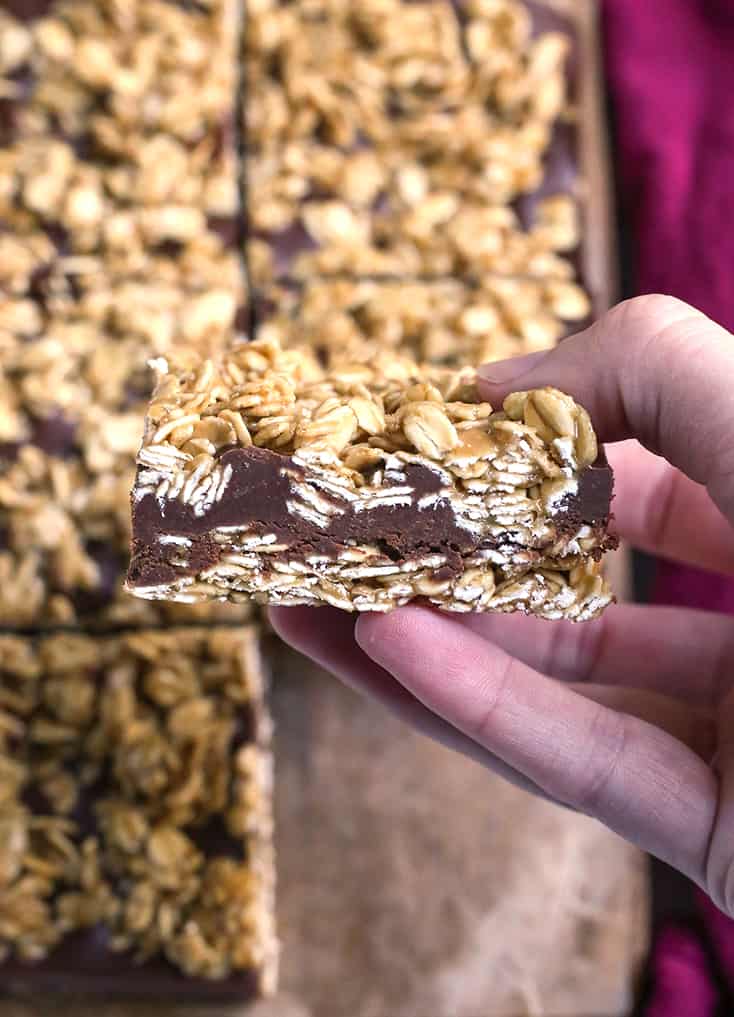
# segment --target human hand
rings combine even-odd
[[[617,605],[595,621],[580,625],[504,615],[452,615],[412,605],[385,615],[351,615],[327,608],[271,609],[272,624],[287,641],[357,689],[376,698],[415,727],[526,788],[585,812],[693,878],[728,913],[734,916],[734,620],[687,609]],[[693,309],[673,298],[650,296],[623,303],[590,329],[552,351],[481,368],[484,397],[497,406],[508,392],[551,384],[572,394],[590,413],[601,441],[617,443],[606,449],[616,474],[615,529],[634,546],[734,576],[734,337]]]

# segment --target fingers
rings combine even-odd
[[[646,296],[621,304],[588,330],[565,341],[552,351],[481,367],[484,395],[496,405],[512,390],[552,385],[569,392],[589,410],[602,442],[636,437],[650,450],[659,453],[697,482],[706,485],[714,501],[730,520],[734,518],[734,406],[731,392],[734,379],[734,340],[728,332],[686,304],[669,297]]]
[[[716,904],[730,916],[734,916],[734,853],[732,849],[734,842],[734,691],[721,700],[719,718],[719,739],[714,767],[720,778],[720,790],[716,825],[710,844],[706,868],[707,882],[706,888]]]
[[[615,605],[596,620],[581,625],[562,621],[550,623],[540,619],[520,615],[468,614],[457,619],[461,624],[536,670],[565,681],[586,682],[654,691],[701,708],[711,708],[727,690],[732,678],[727,662],[734,658],[734,626],[728,617],[675,607],[653,607],[633,605]]]
[[[430,711],[436,713],[552,796],[599,819],[616,831],[700,881],[716,809],[717,787],[713,774],[703,760],[670,734],[637,718],[609,709],[542,675],[444,615],[421,608],[403,608],[384,616],[361,616],[354,631],[359,645],[375,663],[390,673]]]
[[[607,454],[615,473],[614,528],[627,541],[635,547],[696,566],[734,575],[734,533],[728,521],[712,501],[705,487],[691,480],[665,460],[647,451],[637,441],[626,441],[607,446]]]
[[[269,617],[277,633],[294,648],[333,674],[356,691],[376,700],[407,724],[444,745],[473,759],[525,790],[548,797],[525,777],[491,755],[488,751],[426,708],[361,650],[354,638],[355,619],[353,615],[331,608],[269,608]]]

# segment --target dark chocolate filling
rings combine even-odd
[[[3,0],[2,7],[5,12],[11,14],[17,19],[23,22],[31,22],[49,14],[53,6],[54,0]]]
[[[287,509],[287,501],[293,494],[288,472],[300,482],[308,479],[308,473],[288,457],[263,448],[231,448],[221,455],[221,464],[232,468],[232,475],[223,497],[203,515],[197,516],[192,507],[175,498],[160,505],[152,494],[133,502],[133,554],[127,581],[134,587],[167,585],[186,575],[195,575],[217,563],[226,547],[211,538],[212,531],[224,527],[244,527],[252,533],[272,534],[289,549],[281,554],[282,559],[304,559],[315,554],[336,560],[347,546],[374,545],[391,561],[403,562],[437,553],[444,556],[443,579],[462,573],[463,559],[475,551],[511,543],[511,538],[478,540],[471,532],[457,525],[453,510],[444,498],[424,510],[417,505],[421,497],[441,491],[441,479],[432,469],[416,464],[405,464],[406,483],[412,490],[411,505],[381,506],[358,512],[346,501],[332,499],[341,511],[332,515],[324,529]],[[554,519],[559,532],[572,532],[584,524],[597,528],[605,526],[609,516],[613,480],[611,468],[603,460],[581,473],[577,493],[565,499]],[[192,544],[184,550],[178,545],[160,544],[160,534],[186,537]]]
[[[259,995],[259,973],[254,970],[246,970],[217,981],[187,976],[162,957],[156,957],[140,963],[131,952],[115,952],[110,948],[108,933],[102,925],[67,934],[53,951],[41,961],[25,962],[16,958],[9,958],[2,963],[3,992],[59,995],[92,994],[104,998],[121,997],[147,999],[190,1000],[207,1001],[228,1000],[241,1002]]]

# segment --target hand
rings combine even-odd
[[[722,909],[734,916],[734,619],[682,609],[618,605],[588,624],[550,623],[520,616],[444,614],[414,605],[383,615],[352,616],[330,609],[273,609],[272,624],[285,639],[360,691],[375,697],[415,727],[525,787],[597,818],[617,832],[680,869],[705,889]],[[622,303],[592,328],[550,351],[481,368],[483,394],[495,406],[511,391],[551,384],[570,393],[589,410],[601,440],[616,443],[607,450],[617,478],[614,508],[618,533],[637,547],[734,576],[734,337],[690,307],[671,298],[655,296]]]

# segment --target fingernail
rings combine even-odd
[[[504,385],[513,383],[534,368],[547,356],[549,351],[540,351],[500,361],[487,363],[480,366],[477,371],[480,379],[491,384]]]

